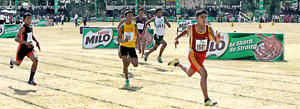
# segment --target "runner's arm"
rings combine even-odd
[[[149,21],[148,20],[147,16],[146,18],[145,16],[145,22]],[[148,25],[150,28],[150,23]],[[146,24],[146,26],[147,26],[147,25]]]
[[[121,26],[118,31],[118,37],[117,41],[121,43],[123,42],[127,42],[129,40],[126,38],[125,39],[125,40],[122,40],[122,35],[123,27]],[[127,41],[126,40],[127,39]]]
[[[175,38],[174,42],[175,46],[175,48],[177,48],[177,44],[179,44],[179,43],[178,39],[185,35],[191,31],[191,25],[192,24],[188,25],[187,29],[186,29],[182,32],[176,37]]]
[[[15,36],[15,41],[22,44],[26,44],[26,41],[22,40],[21,37],[22,35],[25,31],[25,27],[21,27],[18,32],[16,38]]]
[[[155,18],[153,18],[149,20],[145,23],[144,27],[142,35],[143,33],[144,35],[145,31],[146,25],[151,25],[149,24],[155,20]]]
[[[21,44],[27,44],[25,45],[29,48],[31,48],[31,43],[25,41],[21,39],[22,34],[25,32],[25,27],[21,27],[19,30],[15,39],[15,41]]]
[[[188,33],[191,32],[191,26],[193,25],[189,24],[187,28],[188,29],[186,29],[182,32],[176,37],[175,36],[175,40],[177,40]]]
[[[220,31],[219,33],[216,29],[216,34],[215,34],[213,29],[211,28],[213,27],[209,27],[210,31],[210,33],[214,41],[216,41],[216,44],[219,44],[220,42]]]
[[[39,51],[41,51],[39,43],[35,37],[36,36],[32,35],[33,40],[36,42],[36,46],[38,47]]]
[[[169,22],[167,20],[165,16],[164,19],[168,27],[171,28],[171,26]]]
[[[137,42],[136,43],[138,44],[138,48],[140,54],[141,52],[140,45],[140,41],[138,29],[135,29],[135,33],[137,38]],[[136,27],[136,24],[135,25]]]

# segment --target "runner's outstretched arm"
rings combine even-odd
[[[186,29],[182,32],[176,37],[175,38],[174,45],[175,43],[175,48],[177,48],[177,44],[179,44],[179,43],[178,39],[185,35],[191,31],[191,25],[188,25],[187,29]]]

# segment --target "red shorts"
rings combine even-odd
[[[204,67],[203,63],[206,57],[206,54],[201,54],[193,51],[192,50],[189,54],[188,58],[191,64],[190,68],[192,68],[195,72],[199,72],[199,70],[203,67]]]

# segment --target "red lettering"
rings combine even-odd
[[[98,35],[109,34],[109,31],[101,31],[103,32],[98,32]]]

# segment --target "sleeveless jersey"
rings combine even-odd
[[[139,16],[137,16],[136,19],[136,23],[138,30],[139,33],[142,34],[144,28],[145,22],[145,17],[143,16],[141,21],[139,18]]]
[[[128,38],[128,42],[122,43],[121,42],[121,46],[128,47],[135,47],[135,35],[136,37],[135,33],[136,29],[136,24],[132,22],[130,22],[132,23],[128,25],[124,23],[122,24],[124,35],[123,33],[122,39],[123,41],[126,37]]]
[[[155,17],[154,26],[155,24],[155,34],[160,35],[165,35],[165,22],[163,17],[159,18]]]
[[[198,53],[201,54],[206,54],[209,43],[211,39],[210,37],[210,33],[209,26],[207,25],[205,25],[205,31],[202,33],[199,32],[196,28],[196,24],[193,24],[191,27],[191,33],[192,33],[190,38],[191,44],[190,42],[190,47],[193,51]]]
[[[32,35],[33,35],[32,31],[32,27],[28,27],[24,25],[22,26],[25,27],[25,32],[22,34],[21,39],[24,41],[28,42],[32,42]]]

